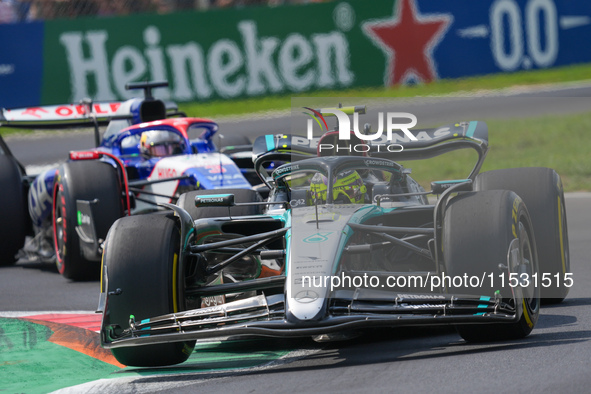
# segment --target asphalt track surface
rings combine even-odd
[[[63,385],[49,386],[53,390],[89,381],[93,382],[61,390],[65,392],[125,393],[172,392],[178,393],[207,392],[471,392],[556,392],[571,393],[588,392],[591,385],[589,366],[591,359],[591,286],[591,269],[588,257],[591,253],[591,193],[576,193],[566,197],[572,272],[575,284],[563,304],[544,307],[533,334],[523,340],[475,345],[467,344],[451,329],[393,329],[372,331],[361,337],[347,342],[319,345],[310,340],[226,342],[203,343],[187,362],[175,367],[158,369],[119,368],[103,362],[66,364],[58,353],[46,349],[42,359],[47,365],[40,366],[39,375],[60,377],[66,367],[79,376],[77,380],[63,380]],[[13,317],[37,315],[49,312],[85,312],[85,317],[97,307],[98,282],[72,283],[60,277],[51,265],[20,261],[16,266],[0,269],[0,318],[10,316],[9,323],[24,321]],[[539,93],[532,99],[516,99],[515,95],[463,99],[455,98],[434,103],[415,102],[415,112],[404,105],[403,111],[415,113],[421,120],[420,110],[433,115],[433,121],[450,122],[460,119],[480,119],[589,111],[590,89],[585,88]],[[92,147],[91,134],[79,133],[65,136],[10,138],[8,142],[16,156],[27,166],[54,163],[63,158],[67,150]],[[289,117],[272,117],[248,121],[219,123],[227,135],[239,130],[251,138],[260,134],[290,131]],[[7,339],[0,336],[0,380],[8,379],[8,373],[19,372],[18,363],[37,358],[40,348],[17,354],[27,360],[14,361],[7,350]],[[24,385],[24,390],[16,390],[13,384],[7,392],[47,392]],[[0,328],[6,332],[6,319],[0,320]],[[53,150],[61,152],[56,156],[42,154]],[[464,110],[475,116],[465,117]]]

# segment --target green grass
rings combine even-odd
[[[485,120],[489,128],[489,151],[481,171],[505,168],[540,166],[553,168],[560,174],[566,191],[591,191],[591,160],[589,156],[589,147],[591,147],[591,112],[582,114],[503,120]],[[424,161],[410,161],[402,163],[407,167],[412,169],[412,176],[426,188],[430,189],[429,184],[432,180],[461,179],[466,177],[476,160],[476,153],[470,150],[462,150]]]
[[[390,88],[374,88],[333,91],[319,91],[302,93],[300,97],[408,97],[442,95],[471,91],[500,89],[515,86],[549,84],[591,80],[591,64],[583,64],[543,70],[522,71],[513,73],[497,74],[460,79],[440,80],[434,83]],[[252,98],[239,100],[215,101],[200,103],[185,103],[179,104],[180,108],[190,116],[201,116],[215,119],[222,116],[252,114],[250,113],[283,110],[289,110],[291,106],[291,98],[296,95],[278,95],[259,98]]]

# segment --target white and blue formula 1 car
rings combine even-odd
[[[75,280],[95,279],[99,277],[103,242],[112,223],[120,217],[159,209],[157,204],[163,202],[175,202],[180,195],[191,190],[207,190],[228,189],[234,193],[256,194],[241,170],[228,155],[219,152],[212,139],[219,127],[214,121],[203,118],[186,117],[173,105],[154,98],[151,90],[166,85],[166,81],[131,84],[128,88],[145,90],[145,97],[110,103],[88,103],[16,109],[1,109],[0,125],[8,127],[61,129],[75,127],[95,127],[96,148],[71,152],[68,161],[56,168],[52,168],[34,176],[27,175],[4,141],[0,141],[0,186],[7,201],[0,204],[0,208],[3,224],[1,265],[14,264],[17,251],[22,248],[21,256],[57,262],[58,271],[67,278]],[[33,236],[23,249],[26,234]],[[99,126],[107,126],[101,136]]]

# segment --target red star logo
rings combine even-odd
[[[453,17],[449,14],[420,15],[416,6],[416,0],[397,0],[393,18],[366,22],[363,26],[364,31],[372,40],[378,46],[384,51],[388,59],[388,63],[384,79],[387,86],[404,83],[413,78],[426,82],[430,82],[438,78],[432,52],[436,45],[440,42],[452,21]]]

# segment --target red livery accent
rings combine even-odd
[[[161,125],[173,127],[179,132],[184,136],[182,137],[188,138],[187,131],[188,127],[193,124],[198,123],[216,123],[211,120],[206,118],[170,118],[166,119],[159,120],[137,124],[129,127],[125,130],[130,130],[150,128],[156,126],[161,126]]]
[[[129,188],[129,184],[125,167],[120,159],[116,156],[110,153],[102,152],[101,154],[105,156],[109,157],[114,160],[117,164],[121,173],[123,180],[123,186],[125,190],[125,200],[127,208],[127,215],[131,217],[131,208]]]
[[[166,168],[159,168],[158,171],[158,178],[169,178],[176,177],[177,175],[176,169]]]
[[[71,151],[70,154],[70,159],[73,160],[94,160],[99,159],[101,155],[99,152],[95,151]]]
[[[95,112],[98,114],[106,114],[110,112],[108,111],[103,110],[99,104],[95,104],[94,107]]]
[[[112,154],[107,152],[91,151],[70,151],[70,160],[95,160],[99,159],[103,156],[109,157],[115,161],[117,165],[121,175],[122,179],[122,186],[125,190],[125,201],[127,208],[127,213],[129,217],[131,214],[131,205],[129,195],[129,188],[126,170],[124,165],[118,157]]]
[[[36,112],[40,112],[47,113],[47,112],[45,109],[37,107],[33,107],[31,108],[27,108],[23,113],[23,115],[30,115],[40,118],[43,117]]]
[[[56,114],[58,115],[67,117],[72,115],[74,111],[69,107],[61,106],[63,107],[58,107],[56,110]]]
[[[226,169],[222,166],[218,164],[214,164],[216,165],[207,165],[203,168],[207,169],[210,174],[216,174],[225,173],[226,171]]]

